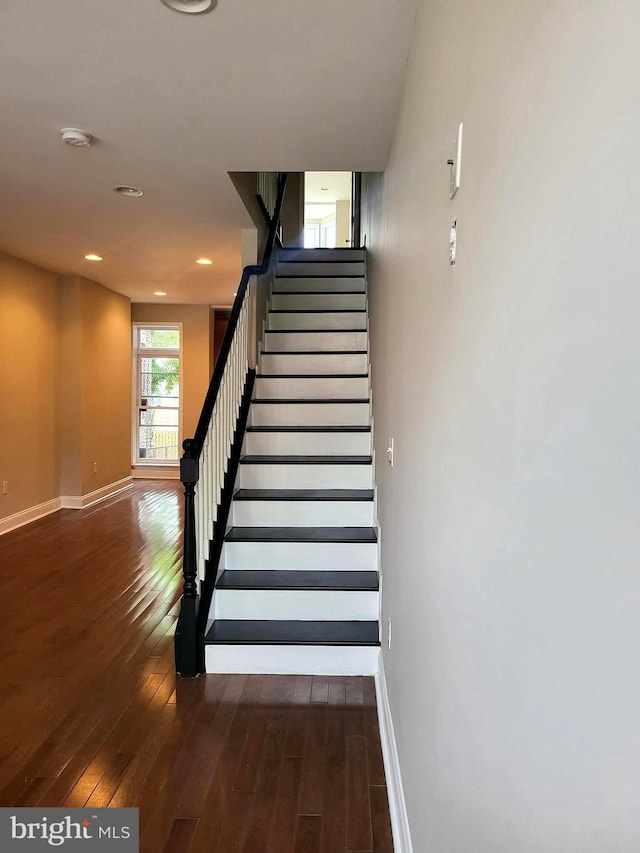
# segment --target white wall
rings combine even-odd
[[[395,139],[385,176],[366,176],[363,228],[369,248],[375,436],[383,549],[384,619],[393,618],[393,647],[384,657],[415,852],[423,853],[636,853],[640,848],[640,258],[640,5],[636,2],[589,0],[427,0],[419,11]],[[448,200],[446,162],[459,121],[465,125],[462,187],[453,202]],[[459,259],[455,270],[448,267],[448,227],[458,217]],[[396,440],[396,467],[383,463],[389,435]]]

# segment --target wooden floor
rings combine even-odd
[[[335,851],[393,851],[372,679],[277,676],[208,676],[193,680],[175,679],[172,642],[181,573],[180,515],[181,501],[178,484],[162,481],[138,481],[132,490],[84,511],[64,510],[0,538],[0,615],[3,632],[0,659],[3,687],[0,696],[0,806],[139,806],[142,853],[261,853],[331,853]]]

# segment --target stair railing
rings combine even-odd
[[[259,330],[256,320],[256,288],[248,287],[252,278],[265,275],[270,270],[287,180],[286,172],[277,175],[277,191],[267,239],[261,264],[244,267],[240,283],[194,436],[183,441],[184,454],[180,462],[180,478],[184,487],[183,591],[175,634],[175,653],[176,671],[184,677],[194,677],[204,671],[204,635],[218,560],[212,560],[212,542],[218,545],[216,550],[219,555],[232,495],[232,490],[244,425],[240,416],[244,413],[245,420],[255,373],[250,366]]]
[[[271,220],[275,212],[277,202],[279,186],[279,173],[275,172],[257,172],[257,197],[261,205],[269,220]]]

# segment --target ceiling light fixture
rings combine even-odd
[[[93,253],[89,253],[84,256],[85,259],[89,261],[102,261],[103,257]]]
[[[113,191],[117,193],[122,196],[129,197],[140,197],[144,195],[143,191],[135,187],[127,185],[119,185],[114,187],[113,186]]]
[[[326,186],[321,186],[321,191],[328,191],[329,188]]]
[[[211,11],[217,5],[217,0],[161,0],[162,4],[175,11],[190,14],[202,14]]]
[[[211,259],[205,258],[200,258],[196,260],[196,263],[200,265],[212,265],[213,261]]]
[[[166,296],[167,294],[166,292],[162,291],[156,291],[155,290],[154,295],[159,296]]]
[[[72,147],[83,147],[91,145],[92,138],[91,134],[83,130],[76,128],[64,128],[60,131],[63,142]]]

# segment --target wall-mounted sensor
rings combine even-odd
[[[448,159],[447,164],[449,167],[449,198],[452,199],[455,195],[460,186],[461,166],[461,157],[462,139],[463,123],[459,123],[455,146],[455,154],[454,158]]]

